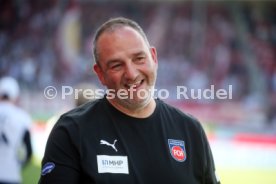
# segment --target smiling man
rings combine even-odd
[[[115,97],[108,100],[114,107],[127,114],[134,117],[147,117],[152,113],[155,107],[155,102],[151,96],[151,91],[153,90],[156,79],[157,71],[157,57],[155,48],[149,46],[149,44],[145,36],[136,30],[129,26],[126,26],[122,24],[115,24],[109,27],[108,24],[103,26],[103,29],[100,36],[97,37],[94,44],[96,45],[94,52],[96,64],[95,64],[94,69],[103,85],[104,85],[109,89],[113,89],[117,95],[120,90],[125,90],[128,94],[126,99],[123,99],[115,95]],[[142,90],[143,93],[139,92]]]
[[[42,170],[40,183],[75,184],[79,183],[126,184],[153,184],[157,183],[164,184],[170,183],[179,184],[187,183],[192,184],[214,184],[219,182],[215,174],[215,168],[211,151],[205,134],[199,122],[195,119],[158,99],[154,99],[152,95],[156,79],[158,66],[156,49],[150,45],[141,27],[134,21],[124,18],[114,18],[104,23],[95,34],[93,45],[93,51],[95,62],[94,69],[100,82],[116,95],[106,95],[101,99],[83,105],[61,116],[52,131],[48,140],[44,158],[42,162]],[[120,94],[124,93],[124,99]]]

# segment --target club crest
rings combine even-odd
[[[168,139],[168,143],[170,151],[171,156],[177,161],[179,162],[183,162],[185,161],[187,157],[185,148],[185,144],[184,141],[171,139]]]

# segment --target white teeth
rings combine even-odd
[[[138,81],[136,82],[131,84],[127,84],[128,87],[133,88],[140,84],[141,82],[142,81]]]

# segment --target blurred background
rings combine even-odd
[[[219,176],[223,184],[257,184],[261,183],[270,184],[276,184],[276,1],[235,1],[214,1],[202,0],[197,1],[175,0],[141,0],[137,1],[125,0],[110,1],[104,0],[0,0],[0,77],[8,75],[17,78],[22,88],[20,105],[32,115],[34,122],[32,128],[32,142],[35,153],[32,163],[23,172],[25,184],[37,183],[40,173],[40,162],[44,151],[44,147],[47,137],[46,125],[49,118],[57,113],[66,111],[74,107],[74,96],[62,98],[60,93],[63,86],[75,86],[83,81],[101,87],[96,76],[92,70],[93,62],[91,50],[93,33],[98,26],[111,17],[124,16],[135,20],[143,27],[152,45],[156,47],[158,52],[159,66],[157,89],[167,89],[171,93],[166,101],[197,117],[202,123],[207,133],[213,152]],[[232,99],[176,99],[176,86],[184,86],[195,89],[208,89],[212,84],[217,89],[228,89],[232,85]],[[54,86],[58,92],[57,98],[47,99],[44,94],[44,89],[48,86]]]

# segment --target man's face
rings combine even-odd
[[[128,95],[122,95],[127,99],[122,99],[117,95],[112,101],[128,108],[138,108],[147,104],[150,99],[150,91],[154,88],[157,72],[157,57],[155,48],[149,48],[141,35],[137,31],[132,28],[124,26],[126,27],[117,28],[111,32],[106,32],[101,35],[98,40],[97,45],[99,64],[94,66],[94,68],[102,84],[106,86],[107,88],[115,91],[114,94],[118,94],[118,91],[122,91],[127,92]]]

